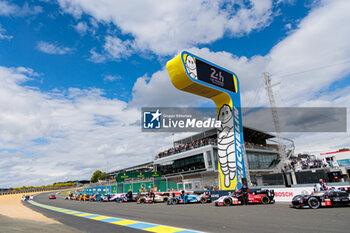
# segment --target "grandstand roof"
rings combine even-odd
[[[116,175],[118,173],[126,172],[130,172],[138,170],[142,170],[153,169],[153,161],[145,163],[130,167],[125,168],[111,172],[107,173],[110,175]]]
[[[320,155],[325,155],[334,154],[346,152],[349,152],[350,150],[340,150],[342,151],[337,151],[324,153],[320,153]]]

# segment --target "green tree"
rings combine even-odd
[[[93,174],[90,180],[91,183],[96,183],[99,179],[101,172],[100,170],[96,170]]]
[[[350,149],[348,148],[343,148],[341,149],[337,150],[339,151],[345,151]]]
[[[101,180],[105,180],[110,176],[105,172],[101,172],[98,179]]]

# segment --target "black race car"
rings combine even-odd
[[[329,207],[346,206],[350,206],[350,194],[348,189],[340,189],[336,190],[334,189],[330,189],[332,190],[321,191],[313,193],[310,195],[307,194],[303,195],[298,195],[294,196],[291,203],[290,202],[290,207],[295,208],[310,208],[315,209],[321,207]]]

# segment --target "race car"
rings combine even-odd
[[[167,202],[168,205],[177,204],[202,203],[202,204],[206,203],[211,202],[211,197],[210,193],[206,192],[205,193],[199,194],[194,194],[196,193],[190,194],[185,193],[179,196],[169,198]],[[186,200],[187,197],[187,202]]]
[[[294,196],[290,204],[291,209],[292,208],[309,208],[316,209],[320,207],[331,207],[346,206],[350,206],[350,198],[349,189],[343,190],[345,189],[341,189],[335,190],[336,189],[331,189],[329,190],[321,191],[313,193],[310,196],[309,194],[305,192],[300,195],[298,195]]]
[[[49,197],[49,199],[56,199],[56,196],[53,194],[52,193]]]
[[[168,196],[164,196],[155,194],[154,198],[148,195],[149,196],[142,196],[138,198],[137,202],[138,204],[151,203],[160,203],[167,202],[169,198]]]
[[[89,201],[104,202],[108,202],[109,200],[107,196],[107,195],[94,194],[93,196],[90,196]]]
[[[73,196],[68,196],[64,199],[71,200],[76,200],[77,196],[78,195],[71,195]]]
[[[265,189],[267,190],[261,190],[255,191],[251,193],[248,193],[248,204],[272,204],[275,202],[274,197],[274,190],[269,190]],[[239,205],[243,204],[243,194],[239,191],[237,191],[228,196],[223,196],[218,199],[215,202],[214,200],[215,206],[224,206]]]
[[[84,201],[89,201],[90,195],[87,194],[87,195],[84,194],[82,198],[80,199]]]
[[[124,202],[128,201],[127,200],[125,194],[121,193],[119,193],[112,195],[109,199],[109,201],[114,201],[119,203]]]

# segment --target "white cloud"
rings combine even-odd
[[[142,77],[138,78],[133,87],[132,100],[129,104],[131,106],[160,106],[164,107],[187,106],[192,106],[197,105],[208,102],[208,100],[202,97],[197,96],[177,90],[172,84],[169,77],[166,69],[164,69],[155,73],[150,77],[146,75]]]
[[[97,169],[106,170],[107,160],[111,169],[120,169],[124,167],[134,165],[136,161],[140,163],[151,161],[160,148],[164,149],[171,145],[171,136],[164,134],[154,134],[150,137],[140,131],[140,127],[137,123],[141,114],[138,109],[127,107],[127,103],[116,99],[108,99],[102,96],[103,92],[98,89],[82,89],[72,88],[60,91],[56,90],[44,93],[23,84],[37,75],[33,70],[21,67],[17,68],[0,67],[0,122],[0,186],[5,187],[27,185],[49,184],[58,181],[74,179],[89,179],[93,171]]]
[[[79,22],[78,24],[74,26],[74,28],[79,34],[84,35],[85,35],[88,29],[88,27],[86,23],[84,22]]]
[[[102,0],[98,2],[91,0],[58,0],[59,4],[64,11],[73,15],[78,19],[84,13],[93,17],[100,22],[107,23],[111,22],[119,28],[123,34],[132,35],[134,48],[140,51],[151,51],[159,55],[164,55],[173,54],[184,47],[190,47],[199,44],[204,44],[213,42],[223,37],[225,33],[234,36],[240,36],[248,34],[254,30],[259,30],[269,25],[274,17],[274,5],[272,0],[252,0],[248,2],[236,1],[227,2],[221,1],[209,1],[205,0],[183,1],[172,0],[161,3],[155,0],[135,1],[124,1]]]
[[[271,24],[273,13],[273,5],[272,1],[268,0],[252,0],[251,2],[252,8],[244,8],[236,12],[229,20],[227,24],[228,31],[235,35],[242,35],[247,34],[254,30],[263,28]]]
[[[96,21],[92,18],[91,18],[89,22],[91,23],[87,24],[89,23],[82,21],[79,22],[75,25],[73,27],[79,34],[83,36],[84,35],[88,32],[89,32],[93,35],[95,35],[96,31],[98,27],[98,25]]]
[[[23,16],[21,17],[27,16],[34,15],[38,14],[42,12],[42,7],[38,6],[29,6],[27,2],[21,7],[15,4],[13,4],[7,1],[2,0],[1,2],[0,0],[0,16]]]
[[[18,6],[8,3],[10,2],[4,1],[0,1],[0,15],[4,16],[8,16],[15,13],[17,9]]]
[[[2,27],[0,23],[0,40],[4,39],[9,40],[10,40],[14,37],[12,36],[10,36],[5,34],[6,32],[7,31],[3,28]]]
[[[106,36],[105,39],[105,43],[103,47],[105,49],[100,53],[96,52],[94,48],[90,50],[90,52],[91,56],[90,56],[89,60],[95,63],[102,63],[108,60],[111,60],[118,61],[122,58],[124,58],[128,57],[134,53],[135,51],[134,46],[130,40],[127,40],[123,41],[119,38],[110,36]]]
[[[289,36],[274,47],[269,54],[271,61],[267,68],[275,82],[282,82],[278,90],[282,99],[277,102],[284,106],[301,105],[306,101],[312,100],[318,96],[324,94],[328,93],[323,91],[328,88],[332,83],[345,77],[350,72],[350,63],[344,62],[350,60],[350,33],[346,22],[350,21],[350,16],[348,13],[350,10],[350,1],[338,0],[336,1],[323,1],[319,7],[313,9],[307,17],[302,20],[295,31]],[[310,70],[309,72],[300,72]]]
[[[110,81],[111,82],[115,81],[123,79],[122,78],[122,77],[118,75],[106,75],[104,78],[105,81]]]
[[[67,47],[58,46],[57,43],[51,43],[43,41],[39,41],[37,44],[36,48],[42,52],[49,54],[53,54],[62,55],[70,53],[72,53],[74,49]]]
[[[102,54],[99,53],[95,51],[95,48],[94,48],[90,50],[90,54],[91,54],[90,58],[88,60],[95,63],[104,63],[107,59],[106,55]]]
[[[117,37],[107,36],[105,39],[104,49],[112,59],[119,59],[123,57],[127,57],[131,55],[132,51],[132,45],[131,41],[127,40],[123,41]]]

